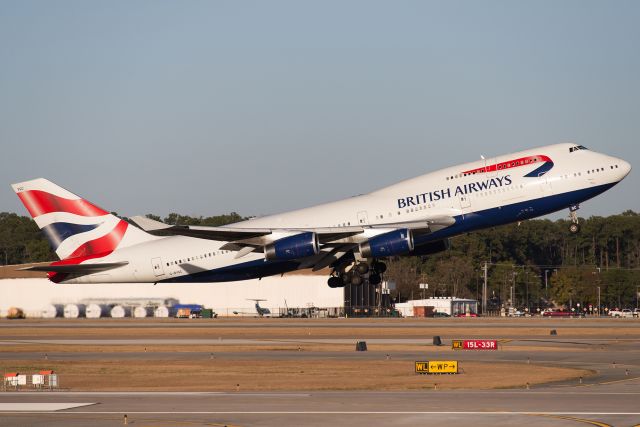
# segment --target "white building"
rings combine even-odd
[[[256,316],[255,303],[248,299],[263,299],[260,305],[277,315],[280,309],[295,307],[299,308],[314,307],[327,308],[344,307],[344,292],[342,288],[333,289],[328,287],[326,274],[289,274],[248,281],[215,283],[152,284],[148,283],[112,284],[56,284],[43,277],[13,278],[3,278],[11,275],[19,266],[6,266],[0,274],[0,316],[5,316],[10,307],[20,307],[28,317],[41,317],[43,309],[53,304],[77,304],[89,300],[95,300],[120,302],[124,299],[135,300],[161,300],[174,299],[184,304],[199,304],[212,309],[220,316]]]
[[[432,307],[434,312],[446,313],[447,314],[453,316],[460,314],[477,314],[478,310],[478,300],[444,297],[436,297],[426,299],[412,300],[402,303],[395,304],[395,308],[405,317],[414,317],[414,311],[413,307]]]

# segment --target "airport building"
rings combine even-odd
[[[396,310],[404,317],[430,317],[437,313],[442,313],[449,316],[470,315],[477,315],[478,311],[478,301],[471,299],[464,299],[452,297],[436,297],[427,299],[411,300],[403,303],[399,303],[395,305]]]

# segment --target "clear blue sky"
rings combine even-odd
[[[640,2],[634,1],[386,1],[102,1],[0,1],[0,210],[27,214],[10,188],[9,183],[44,176],[104,207],[125,215],[178,212],[186,214],[209,215],[235,211],[247,216],[274,213],[362,193],[445,166],[540,145],[571,141],[629,160],[636,169],[621,185],[583,206],[580,215],[606,215],[640,207]]]

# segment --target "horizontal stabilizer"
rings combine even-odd
[[[68,274],[77,273],[88,274],[96,272],[104,271],[127,265],[128,261],[121,261],[123,262],[105,263],[82,264],[50,265],[44,265],[27,267],[18,269],[18,270],[22,271],[26,270],[31,271],[56,272],[57,273],[70,273]]]

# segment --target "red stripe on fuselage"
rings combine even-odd
[[[472,170],[461,172],[466,175],[469,174],[473,174],[491,172],[498,170],[502,170],[534,164],[552,161],[549,157],[545,155],[538,155],[532,156],[524,157],[495,164],[489,165],[485,167],[477,168]]]
[[[109,213],[82,199],[73,200],[64,198],[39,190],[29,190],[18,193],[19,197],[33,218],[35,218],[41,215],[53,212],[65,212],[87,217],[107,215]]]

